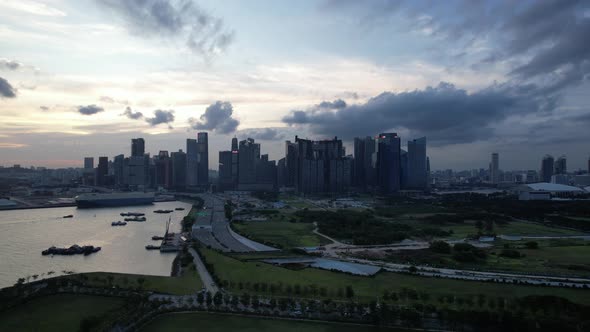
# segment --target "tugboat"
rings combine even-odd
[[[73,215],[69,214],[71,215],[66,215],[61,218],[73,218]]]
[[[176,208],[175,209],[175,210],[180,211],[182,211],[186,209],[182,207],[178,207]]]
[[[145,245],[146,250],[159,250],[160,248],[160,246],[151,245],[147,245],[146,247]]]
[[[101,247],[87,246],[80,246],[76,244],[68,248],[58,248],[54,246],[42,251],[42,255],[46,256],[47,255],[71,255],[80,254],[89,255],[97,252],[101,250]]]
[[[112,222],[111,225],[114,226],[123,226],[127,225],[127,222],[117,221],[116,222]]]
[[[162,240],[165,238],[162,236],[152,236],[152,240],[156,241],[158,240]]]

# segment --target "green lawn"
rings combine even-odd
[[[385,290],[398,292],[406,288],[428,293],[432,297],[443,295],[453,295],[463,297],[470,297],[482,294],[489,296],[502,296],[508,299],[530,295],[552,295],[564,297],[574,302],[590,304],[590,290],[579,290],[558,288],[510,285],[423,277],[394,273],[382,272],[372,277],[353,276],[341,273],[309,268],[296,271],[259,262],[243,262],[206,248],[200,249],[208,262],[214,265],[215,272],[222,280],[231,281],[234,286],[231,290],[239,292],[235,285],[239,283],[259,283],[289,285],[299,285],[303,287],[313,285],[327,289],[328,296],[336,298],[339,290],[351,285],[357,298],[367,301],[373,300],[382,295]],[[243,291],[253,293],[253,291],[244,289]]]
[[[539,235],[543,236],[548,235],[577,235],[584,234],[578,231],[552,227],[546,226],[541,224],[513,221],[503,225],[499,225],[495,224],[494,228],[494,232],[499,235]],[[468,237],[466,236],[477,234],[477,229],[475,226],[475,221],[471,222],[466,222],[463,224],[455,224],[442,226],[441,228],[445,230],[452,230],[453,234],[450,238],[458,239]]]
[[[102,316],[113,310],[115,310],[123,305],[124,300],[119,298],[95,296],[61,294],[63,295],[53,295],[32,300],[0,314],[0,331],[78,331],[82,320],[91,316]]]
[[[262,332],[266,331],[271,332],[279,331],[284,332],[299,332],[303,331],[310,332],[376,332],[385,331],[392,332],[405,330],[379,327],[327,322],[318,322],[276,319],[205,313],[180,313],[161,315],[149,323],[142,331],[148,332],[155,331],[187,331],[214,332],[242,331],[245,332]]]
[[[255,241],[278,244],[283,248],[304,247],[318,246],[331,242],[313,232],[314,227],[312,223],[295,223],[284,221],[249,221],[247,222],[233,223],[232,226],[237,232]]]
[[[138,287],[148,290],[164,293],[179,295],[194,293],[202,288],[202,284],[197,272],[191,263],[190,267],[182,277],[155,276],[115,273],[101,272],[85,273],[68,276],[66,278],[74,278],[83,282],[90,286],[101,287],[106,287],[110,285],[115,285],[125,289],[135,289]],[[143,283],[138,282],[143,278]]]

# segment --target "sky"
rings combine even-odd
[[[312,139],[341,138],[351,154],[353,137],[374,136],[383,132],[397,132],[402,138],[402,146],[410,139],[426,136],[432,169],[460,169],[487,168],[492,152],[499,152],[501,169],[539,169],[544,154],[567,155],[569,170],[585,168],[590,154],[590,2],[573,0],[539,1],[409,1],[303,0],[299,1],[127,0],[1,0],[0,5],[0,165],[62,167],[81,166],[83,157],[130,154],[130,138],[145,137],[147,152],[185,150],[185,140],[202,131],[209,132],[210,168],[216,169],[217,151],[230,149],[231,137],[256,139],[272,160],[284,157],[284,142],[297,136]]]

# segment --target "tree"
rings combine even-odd
[[[354,297],[354,291],[352,287],[353,286],[348,285],[347,287],[346,285],[346,291],[345,289],[346,297],[350,299],[350,298]]]
[[[201,306],[204,302],[204,296],[202,292],[199,292],[197,295],[197,301]]]
[[[429,249],[434,252],[441,253],[450,253],[451,249],[450,245],[447,242],[438,240],[437,241],[433,241],[430,245]]]
[[[408,269],[409,272],[413,274],[417,272],[418,272],[418,271],[417,267],[412,265],[412,267],[411,265]]]
[[[220,306],[222,304],[223,298],[222,294],[220,292],[216,292],[214,296],[213,297],[213,302],[215,306]]]
[[[212,302],[212,296],[210,292],[208,290],[205,297],[205,301],[208,307],[209,306],[210,306]]]
[[[538,249],[539,247],[538,243],[534,241],[530,241],[525,243],[526,248],[531,249]]]

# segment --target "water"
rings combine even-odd
[[[161,202],[146,206],[119,207],[90,209],[78,209],[74,207],[22,210],[0,211],[0,288],[13,285],[20,278],[38,274],[41,278],[47,276],[47,272],[54,271],[54,276],[63,274],[63,271],[86,272],[102,271],[154,275],[170,275],[172,262],[176,253],[163,253],[144,249],[147,244],[159,245],[159,241],[151,241],[152,235],[163,235],[167,218],[172,217],[171,231],[179,232],[181,219],[190,211],[190,203],[177,202]],[[82,255],[66,256],[42,256],[41,251],[51,246],[68,247],[74,244],[99,246],[103,249],[97,253],[86,256]],[[124,219],[118,214],[129,211],[146,213],[147,222],[130,222],[125,226],[112,227],[110,222]],[[183,206],[184,211],[175,211],[169,214],[157,214],[152,211],[159,209],[172,209]],[[73,214],[73,218],[63,220],[62,216]]]

